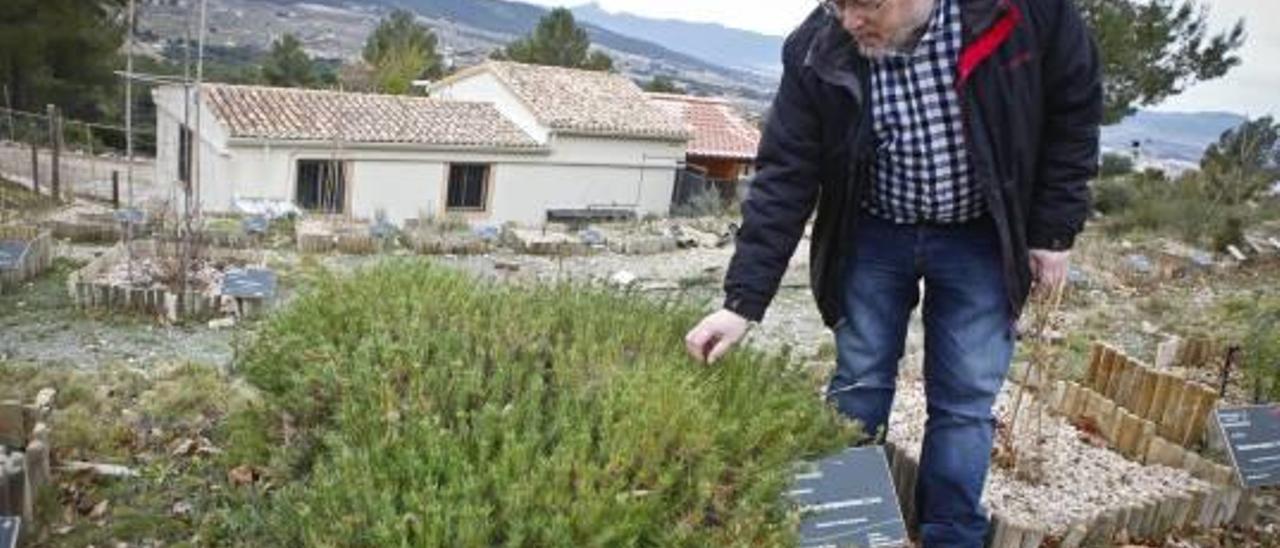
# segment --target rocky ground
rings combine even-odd
[[[1091,342],[1104,339],[1148,362],[1154,361],[1155,347],[1169,335],[1233,329],[1223,312],[1273,291],[1280,279],[1280,257],[1258,257],[1242,263],[1218,255],[1211,265],[1166,280],[1154,272],[1131,272],[1134,255],[1154,256],[1160,240],[1111,241],[1091,230],[1080,239],[1070,290],[1049,336],[1059,348],[1058,375],[1067,379],[1081,374]],[[135,371],[161,371],[178,363],[202,364],[226,371],[233,362],[238,339],[253,333],[253,322],[227,328],[225,324],[164,325],[147,318],[102,315],[74,310],[66,293],[65,276],[105,250],[104,246],[59,245],[57,267],[14,294],[0,296],[0,366],[32,365],[53,371],[62,366],[81,372],[105,371],[122,365]],[[554,282],[596,284],[659,300],[678,299],[713,311],[723,298],[721,283],[733,249],[710,237],[684,248],[648,255],[630,255],[603,250],[583,255],[541,256],[517,253],[502,247],[481,256],[438,256],[437,261],[489,279],[511,283]],[[1187,488],[1193,481],[1172,470],[1136,466],[1105,450],[1081,442],[1068,425],[1055,423],[1050,430],[1059,456],[1043,485],[1031,489],[996,470],[985,496],[992,505],[1059,526],[1131,493]],[[808,240],[801,242],[765,321],[750,336],[749,344],[768,350],[788,350],[795,359],[812,365],[819,379],[833,366],[834,348],[814,306],[807,282]],[[287,246],[262,250],[266,262],[280,274],[280,303],[285,303],[316,274],[324,270],[346,272],[381,261],[386,256],[301,255]],[[918,440],[924,420],[919,374],[923,334],[918,318],[912,321],[892,432],[903,439]],[[1193,532],[1168,541],[1174,546],[1280,546],[1275,533],[1280,514],[1272,493],[1259,494],[1261,523],[1249,528]],[[731,229],[730,219],[691,222],[690,233],[713,234]],[[1250,392],[1238,378],[1231,383],[1228,403],[1248,401]],[[1188,372],[1209,382],[1217,377],[1215,370]],[[389,255],[410,256],[408,249],[396,249]],[[1024,351],[1016,361],[1029,359]]]

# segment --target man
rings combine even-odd
[[[981,546],[988,526],[980,505],[993,439],[992,405],[1006,375],[1014,344],[1014,325],[1033,287],[1064,283],[1069,251],[1089,211],[1087,183],[1096,173],[1103,98],[1097,49],[1071,0],[832,0],[816,11],[784,43],[784,73],[759,150],[757,175],[743,209],[743,222],[726,279],[726,302],[689,333],[685,342],[694,358],[713,363],[743,337],[751,322],[760,322],[812,213],[811,282],[824,322],[834,330],[838,358],[827,399],[871,434],[883,432],[889,412],[910,314],[920,300],[920,280],[924,284],[925,375],[928,415],[916,501],[925,546]]]

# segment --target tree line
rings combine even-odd
[[[6,107],[35,111],[50,103],[60,106],[68,116],[98,121],[119,121],[123,107],[119,80],[112,72],[122,69],[127,0],[6,0],[0,3],[0,82]],[[1113,124],[1139,108],[1157,104],[1196,83],[1221,77],[1241,62],[1237,54],[1245,39],[1243,21],[1223,32],[1210,33],[1205,0],[1077,0],[1100,43],[1105,67],[1106,121]],[[368,36],[359,61],[346,63],[311,58],[298,38],[288,34],[277,39],[257,64],[234,60],[206,62],[208,80],[304,87],[323,87],[389,93],[410,93],[414,80],[441,78],[453,69],[441,56],[438,37],[410,11],[395,10]],[[492,53],[491,58],[538,64],[613,71],[614,59],[591,43],[588,35],[566,8],[552,9],[529,34]],[[167,63],[139,56],[139,70],[181,74],[181,65],[169,54]],[[681,92],[672,76],[661,75],[641,84],[652,91]],[[206,52],[238,54],[235,48],[211,48]],[[137,106],[145,113],[150,99],[143,94]]]

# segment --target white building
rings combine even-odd
[[[367,219],[382,211],[390,221],[457,214],[475,223],[515,222],[534,226],[547,221],[549,212],[560,210],[623,210],[638,216],[668,214],[676,171],[685,156],[689,136],[684,124],[650,103],[636,85],[621,75],[497,62],[468,69],[432,87],[430,98],[212,84],[203,86],[197,110],[195,92],[184,106],[182,86],[164,86],[153,93],[157,107],[157,181],[177,185],[193,180],[204,212],[230,211],[235,198],[291,200],[304,210],[342,214]],[[199,146],[192,155],[190,143],[199,133]]]

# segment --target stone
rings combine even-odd
[[[1190,259],[1194,265],[1202,269],[1210,269],[1216,265],[1213,255],[1209,253],[1201,251],[1197,251],[1190,254]]]
[[[1228,251],[1237,261],[1244,262],[1248,260],[1247,256],[1235,245],[1230,245],[1227,249]]]
[[[627,271],[623,270],[615,273],[610,277],[610,283],[615,286],[623,288],[629,287],[637,281],[638,277],[634,274]]]
[[[1172,336],[1159,344],[1157,348],[1157,354],[1155,364],[1156,369],[1167,369],[1173,366],[1177,358],[1179,349],[1182,342],[1180,337]]]
[[[37,408],[46,411],[51,410],[57,393],[56,389],[50,388],[44,388],[39,391],[34,401]]]
[[[236,325],[236,321],[234,317],[227,317],[208,321],[208,328],[214,330],[228,329],[233,327]]]
[[[1131,275],[1146,276],[1151,275],[1154,269],[1150,259],[1144,255],[1136,254],[1132,254],[1127,256],[1123,259],[1125,268]]]
[[[104,477],[119,478],[132,478],[139,477],[139,473],[131,468],[119,465],[99,463],[92,463],[76,461],[71,461],[63,465],[60,469],[70,473],[80,473],[85,472]]]

